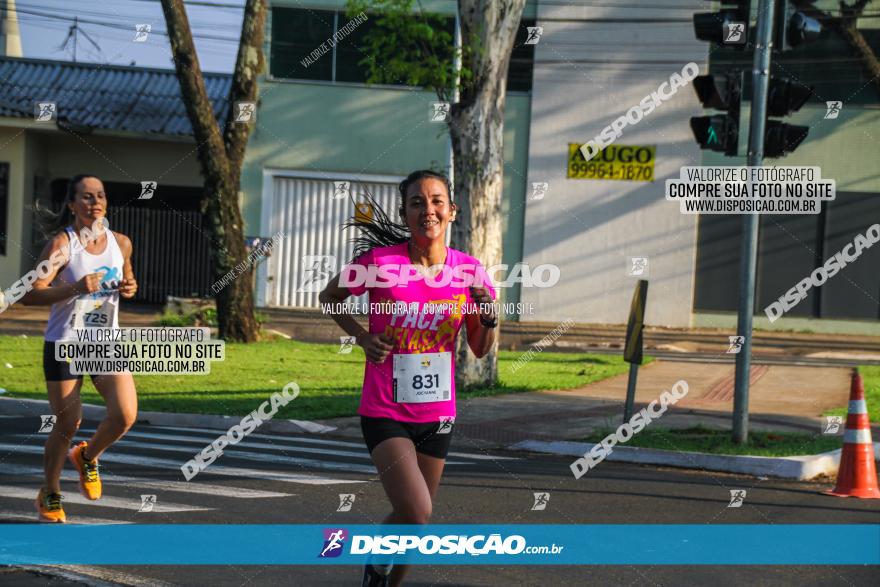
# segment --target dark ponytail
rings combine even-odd
[[[67,226],[73,223],[74,217],[67,205],[74,200],[78,184],[84,179],[89,178],[101,179],[93,174],[78,174],[71,178],[67,185],[66,194],[60,210],[56,212],[36,201],[34,205],[34,210],[37,216],[38,224],[45,238],[50,238]]]
[[[353,218],[343,225],[344,228],[355,227],[359,233],[353,240],[353,259],[374,248],[388,246],[407,242],[410,238],[409,228],[403,223],[393,222],[369,192],[365,192],[365,198],[372,207],[373,211],[372,222]],[[429,170],[418,170],[408,175],[398,186],[401,207],[403,207],[408,189],[411,185],[424,179],[436,179],[442,181],[446,187],[451,203],[451,184],[448,178],[443,174]]]

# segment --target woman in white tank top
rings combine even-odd
[[[45,522],[65,522],[66,518],[61,502],[60,477],[66,455],[80,475],[80,491],[87,499],[99,499],[102,491],[97,458],[135,423],[137,412],[136,390],[131,372],[89,376],[105,401],[108,412],[89,441],[69,447],[80,425],[82,410],[80,395],[83,376],[71,373],[68,362],[55,360],[56,341],[76,340],[75,328],[118,328],[118,309],[120,298],[133,298],[138,288],[131,264],[132,243],[126,236],[106,229],[107,198],[101,180],[91,175],[77,175],[70,181],[62,211],[52,217],[51,229],[54,235],[44,248],[36,265],[48,260],[52,271],[34,281],[32,290],[22,297],[22,303],[33,305],[51,305],[43,352],[43,363],[49,400],[56,421],[47,440],[44,453],[45,483],[37,495],[36,504],[39,520]]]

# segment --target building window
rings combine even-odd
[[[535,44],[525,44],[528,34],[527,27],[535,27],[535,21],[522,19],[517,32],[508,69],[507,90],[530,92],[532,88],[532,77],[533,73]]]
[[[270,53],[270,72],[273,77],[282,78],[333,81],[333,49],[312,59],[313,51],[320,50],[321,44],[331,38],[335,31],[335,13],[330,11],[282,8],[273,8],[272,19],[272,37]]]
[[[349,21],[344,12],[340,12],[281,7],[274,7],[272,13],[272,35],[270,53],[270,75],[277,79],[293,79],[356,83],[366,83],[368,68],[360,62],[367,56],[360,48],[373,24],[368,20],[361,24],[333,47],[328,42],[324,45],[326,52],[322,54],[321,46]],[[534,20],[522,20],[515,42],[508,71],[507,91],[531,91],[534,54],[534,45],[526,45],[527,26],[534,26]],[[450,32],[454,31],[454,17],[446,18]],[[402,82],[394,85],[407,85]]]
[[[0,163],[0,255],[6,256],[7,251],[8,211],[9,199],[9,173],[10,167],[9,163]]]

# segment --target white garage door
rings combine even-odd
[[[355,216],[355,203],[365,193],[370,193],[392,220],[398,220],[399,198],[396,185],[402,178],[385,177],[358,181],[326,174],[314,178],[268,174],[265,181],[271,183],[271,192],[264,186],[263,234],[270,237],[280,232],[284,235],[265,264],[265,270],[261,273],[265,280],[258,284],[259,299],[267,306],[319,308],[318,294],[332,276],[351,259],[355,229],[342,229],[342,224]],[[349,181],[351,198],[338,192],[336,182]]]

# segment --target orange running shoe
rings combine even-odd
[[[62,506],[62,495],[59,493],[50,493],[44,492],[41,488],[35,501],[36,508],[38,512],[38,519],[40,522],[55,523],[66,523],[66,516]]]
[[[82,495],[90,500],[96,500],[100,498],[102,493],[102,484],[99,477],[97,460],[86,461],[82,454],[83,449],[89,445],[84,441],[70,449],[68,455],[69,459],[79,474],[80,480],[79,484]]]

